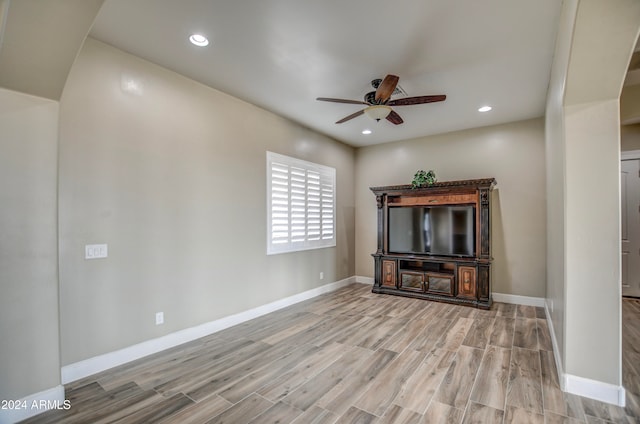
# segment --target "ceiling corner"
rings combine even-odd
[[[54,100],[59,100],[70,69],[83,43],[104,0],[60,0],[56,1],[26,0],[15,1],[0,0],[0,87]]]

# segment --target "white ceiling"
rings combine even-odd
[[[543,116],[561,2],[557,0],[345,0],[106,0],[89,35],[112,45],[354,146],[374,144]],[[369,81],[387,74],[399,75],[400,85],[409,96],[447,94],[447,101],[440,103],[394,107],[406,123],[396,126],[384,120],[377,123],[364,115],[339,125],[334,122],[358,110],[361,106],[315,101],[316,96],[361,100],[366,92],[373,90]],[[207,48],[191,46],[187,39],[194,32],[206,35],[212,42]],[[480,113],[476,110],[485,103],[494,107],[490,113]],[[360,134],[365,127],[374,131],[370,136]]]

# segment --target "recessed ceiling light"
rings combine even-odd
[[[493,109],[492,108],[491,106],[483,106],[478,109],[479,112],[487,112]]]
[[[362,134],[367,135],[371,134],[373,132],[369,129],[366,129],[362,131]]]
[[[190,42],[195,45],[198,46],[203,47],[208,45],[209,44],[209,40],[204,36],[200,34],[192,34],[189,38]]]

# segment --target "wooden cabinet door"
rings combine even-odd
[[[391,287],[396,288],[396,262],[391,260],[382,260],[382,286]]]
[[[400,288],[405,290],[420,291],[424,291],[424,274],[419,272],[400,272]]]
[[[475,267],[461,266],[458,269],[458,296],[468,298],[476,298],[477,293],[476,292],[476,271]]]
[[[427,292],[437,294],[452,296],[454,295],[454,281],[453,274],[428,273],[427,275],[426,282]]]

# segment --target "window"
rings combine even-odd
[[[336,246],[335,234],[335,169],[321,165],[270,152],[267,153],[267,254],[272,254]]]

